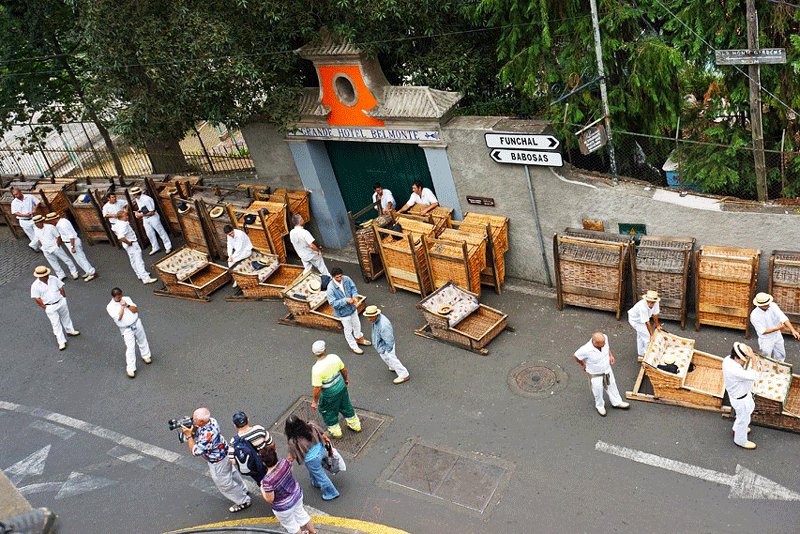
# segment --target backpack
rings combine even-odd
[[[232,443],[233,447],[233,453],[240,473],[256,478],[262,478],[266,469],[260,456],[256,450],[250,442],[237,435],[233,439]]]

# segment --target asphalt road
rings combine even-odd
[[[739,465],[800,493],[800,435],[754,427],[755,453],[733,446],[729,423],[716,414],[637,402],[626,412],[612,410],[605,419],[595,413],[587,380],[570,356],[597,328],[607,332],[617,360],[615,371],[620,390],[630,389],[638,371],[633,330],[610,314],[574,308],[558,312],[552,299],[510,290],[500,296],[485,291],[483,301],[508,313],[516,332],[502,333],[485,357],[412,335],[423,322],[414,294],[389,292],[385,281],[365,285],[353,264],[343,264],[369,302],[380,305],[395,324],[399,356],[412,374],[411,382],[397,387],[373,350],[360,357],[350,353],[340,335],[276,324],[286,311],[281,302],[228,303],[221,298],[233,290],[226,286],[207,304],[158,297],[136,280],[123,252],[102,244],[87,249],[101,276],[90,284],[68,281],[67,296],[74,323],[83,333],[59,353],[45,317],[29,299],[32,267],[43,260],[0,228],[0,302],[0,467],[22,487],[34,506],[48,506],[61,516],[64,533],[158,532],[231,518],[225,502],[211,490],[201,459],[192,459],[165,425],[168,418],[189,414],[196,405],[208,406],[230,436],[230,415],[241,408],[256,422],[271,426],[299,396],[309,394],[310,343],[322,337],[351,370],[351,396],[355,406],[392,417],[385,428],[335,481],[343,497],[326,504],[310,486],[303,468],[295,471],[306,490],[306,503],[332,515],[374,521],[412,532],[798,532],[800,502],[730,498],[730,486],[639,463],[596,450],[598,440],[733,476]],[[397,455],[416,442],[503,465],[508,479],[493,491],[484,514],[382,481]],[[125,375],[122,338],[104,310],[112,286],[119,285],[139,306],[155,360],[130,381]],[[545,399],[530,399],[513,394],[506,383],[509,372],[521,363],[546,360],[567,372],[567,386]],[[698,333],[686,330],[701,350],[724,355],[740,333],[706,326]],[[477,476],[453,485],[451,493],[484,492],[493,482]],[[271,515],[265,504],[258,502],[238,518]],[[790,360],[800,364],[800,343],[786,340]]]

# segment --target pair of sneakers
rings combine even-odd
[[[626,402],[620,402],[622,403],[616,405],[612,405],[613,408],[617,409],[621,409],[625,410],[630,408],[630,403]],[[607,410],[603,407],[599,407],[597,408],[596,408],[599,415],[605,417],[607,413]]]
[[[366,346],[370,346],[372,345],[371,341],[367,340],[366,339],[362,337],[362,338],[355,340],[358,345]],[[360,355],[364,354],[364,350],[357,346],[354,350],[353,348],[352,351],[356,354]]]
[[[73,337],[80,335],[80,331],[75,330],[71,332],[67,332],[67,335]],[[62,342],[64,343],[59,343],[58,347],[60,351],[61,351],[65,350],[67,345],[66,342]]]

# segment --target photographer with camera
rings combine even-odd
[[[228,459],[228,445],[221,433],[217,421],[211,417],[208,408],[201,407],[194,411],[192,417],[192,426],[179,425],[192,455],[203,457],[208,463],[210,474],[217,488],[223,495],[234,503],[229,509],[232,514],[246,509],[252,504],[243,480],[239,472]]]

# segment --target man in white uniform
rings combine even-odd
[[[112,231],[116,232],[116,225],[119,221],[118,214],[123,212],[127,212],[128,204],[126,200],[122,199],[117,199],[117,196],[113,191],[107,195],[107,201],[103,206],[102,211],[103,217],[109,221]]]
[[[250,257],[253,249],[251,240],[247,234],[243,231],[238,229],[234,229],[231,225],[226,225],[222,228],[227,237],[227,261],[229,268],[241,261]],[[233,287],[239,286],[234,279]]]
[[[331,276],[324,262],[321,249],[315,242],[315,240],[311,233],[304,228],[304,220],[300,214],[295,214],[292,218],[294,227],[290,232],[290,238],[295,250],[302,262],[304,267],[303,274],[309,272],[314,266],[321,274]]]
[[[731,354],[723,359],[722,368],[724,384],[732,407],[735,411],[736,417],[733,425],[734,443],[739,446],[746,449],[756,449],[756,444],[748,439],[749,425],[755,405],[751,392],[752,386],[760,378],[760,369],[744,369],[748,359],[753,353],[751,347],[739,342],[735,342]]]
[[[372,196],[372,201],[373,203],[380,201],[380,213],[387,213],[392,211],[395,207],[396,203],[391,190],[383,188],[379,182],[374,183],[374,192]]]
[[[54,277],[50,276],[51,270],[44,266],[37,266],[33,273],[36,278],[31,287],[31,297],[46,314],[57,340],[59,350],[63,350],[67,347],[65,334],[71,336],[78,336],[80,332],[74,329],[68,309],[63,282]]]
[[[635,329],[637,336],[637,352],[640,357],[644,356],[647,350],[651,337],[656,329],[661,329],[661,327],[658,316],[660,312],[659,302],[660,298],[657,292],[653,290],[648,290],[642,297],[628,312],[628,318],[629,324]],[[649,322],[652,317],[654,326]]]
[[[129,378],[134,378],[136,370],[136,348],[137,344],[142,360],[147,364],[153,363],[146,335],[141,321],[139,317],[139,311],[137,306],[129,297],[125,296],[120,288],[114,287],[111,292],[112,299],[107,306],[107,311],[118,327],[126,345],[126,373]]]
[[[59,262],[60,259],[68,268],[73,279],[78,279],[79,275],[75,265],[61,246],[61,239],[57,229],[51,224],[47,224],[44,217],[40,215],[36,215],[33,219],[35,227],[35,237],[46,259],[55,273],[59,280],[63,280],[66,276]]]
[[[151,277],[150,273],[146,270],[142,256],[142,252],[137,240],[136,234],[128,221],[129,216],[127,210],[123,210],[116,217],[117,222],[114,227],[115,234],[128,255],[130,263],[136,275],[144,284],[149,284],[158,281]]]
[[[413,206],[417,204],[427,207],[426,212],[438,206],[438,200],[431,190],[423,186],[422,182],[418,180],[415,180],[412,186],[412,193],[407,203],[398,211],[403,213],[409,210]]]
[[[38,252],[39,248],[35,235],[35,227],[32,219],[35,213],[39,201],[35,196],[28,194],[23,194],[21,190],[15,187],[11,189],[11,193],[14,198],[11,203],[11,211],[13,215],[17,217],[19,224],[29,240],[29,247]]]
[[[133,187],[129,193],[135,197],[138,210],[135,212],[135,216],[143,221],[144,228],[151,245],[151,256],[157,253],[160,249],[158,242],[158,237],[160,237],[167,254],[171,252],[171,242],[156,210],[154,200],[148,195],[143,193],[141,187]]]
[[[605,389],[613,408],[628,409],[630,404],[622,400],[617,387],[613,371],[611,367],[616,361],[611,351],[607,336],[601,332],[595,332],[592,336],[591,340],[577,350],[574,355],[575,360],[589,376],[596,409],[601,416],[606,416],[606,412],[603,395],[603,390]]]
[[[96,277],[96,271],[86,257],[82,246],[82,242],[70,221],[63,217],[59,217],[57,213],[52,212],[45,215],[45,221],[53,224],[59,234],[62,243],[67,247],[75,261],[85,273],[84,280],[87,283]]]
[[[774,301],[773,297],[766,293],[758,293],[752,302],[755,306],[750,315],[750,320],[758,337],[759,349],[763,355],[779,361],[784,361],[786,356],[784,341],[782,333],[783,328],[789,329],[795,339],[800,339],[800,335],[780,308]]]

